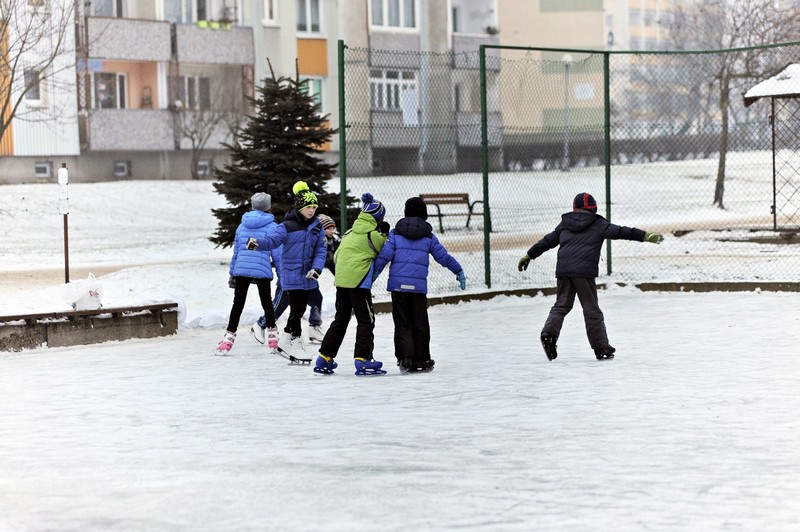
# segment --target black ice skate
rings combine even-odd
[[[615,348],[611,346],[606,346],[602,348],[598,348],[594,350],[596,355],[597,360],[609,360],[614,358]]]
[[[546,355],[549,361],[555,360],[557,357],[557,347],[556,343],[557,339],[548,333],[542,333],[540,339]]]

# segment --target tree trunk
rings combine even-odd
[[[724,209],[724,193],[726,162],[726,158],[728,149],[729,134],[728,129],[728,118],[730,79],[727,75],[723,75],[720,84],[720,101],[721,127],[719,147],[719,155],[717,176],[713,204],[717,205],[719,208]]]

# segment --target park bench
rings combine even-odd
[[[479,203],[483,205],[483,200],[477,200],[470,202],[468,193],[432,193],[428,194],[420,194],[420,198],[424,200],[426,204],[435,208],[436,213],[429,213],[429,216],[433,216],[437,217],[439,222],[440,232],[444,232],[442,221],[443,216],[466,216],[466,227],[469,228],[472,215],[474,214],[475,205]],[[441,205],[462,205],[466,207],[466,212],[456,212],[448,211],[442,212]]]

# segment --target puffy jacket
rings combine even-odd
[[[431,225],[420,218],[414,217],[402,218],[390,233],[387,241],[375,263],[376,274],[380,274],[386,265],[391,262],[387,287],[388,291],[424,293],[428,291],[427,282],[429,267],[429,256],[433,256],[434,260],[455,274],[463,269],[455,258],[451,256],[433,233]]]
[[[244,214],[241,223],[236,230],[233,248],[233,254],[228,273],[233,276],[244,276],[256,278],[273,278],[272,264],[274,263],[276,271],[280,272],[282,260],[281,247],[272,250],[260,249],[251,251],[247,249],[246,244],[249,238],[260,238],[274,233],[278,226],[273,215],[259,210],[253,210]]]
[[[316,280],[306,278],[307,273],[312,269],[316,269],[321,272],[325,265],[326,254],[325,234],[318,219],[314,217],[307,221],[295,209],[285,215],[284,222],[278,225],[274,233],[258,239],[259,249],[272,249],[282,246],[281,286],[283,290],[313,290],[319,286]]]
[[[557,256],[556,277],[570,277],[593,278],[598,276],[600,252],[605,239],[620,239],[638,241],[643,241],[645,232],[641,229],[615,225],[598,214],[583,210],[563,214],[561,223],[550,233],[546,235],[528,250],[527,255],[534,259],[550,249],[560,245]]]
[[[371,289],[372,285],[374,261],[385,244],[387,237],[377,230],[377,223],[372,215],[362,212],[354,223],[352,228],[345,233],[334,255],[336,269],[334,285],[338,287],[347,288],[362,288]]]

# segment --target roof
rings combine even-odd
[[[747,91],[744,96],[744,100],[745,106],[749,106],[764,97],[800,97],[800,64],[790,64],[786,68],[776,75],[759,83]]]

